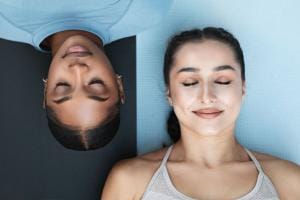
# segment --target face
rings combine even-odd
[[[245,87],[244,82],[241,77],[241,69],[239,64],[236,60],[232,49],[226,44],[213,40],[205,40],[201,42],[192,42],[184,44],[174,55],[174,61],[170,71],[170,78],[168,94],[169,100],[173,106],[175,112],[181,127],[181,133],[191,132],[205,136],[211,136],[234,131],[235,123],[239,113],[245,91]]]
[[[54,56],[51,63],[48,75],[48,79],[46,87],[46,92],[45,96],[47,105],[51,107],[57,115],[58,119],[64,124],[85,129],[93,127],[104,121],[113,109],[115,104],[123,97],[123,91],[121,81],[114,72],[112,67],[108,59],[105,55],[103,51],[87,38],[82,36],[73,36],[65,40]]]

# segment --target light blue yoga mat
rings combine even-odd
[[[238,121],[236,133],[240,142],[250,149],[271,154],[300,164],[300,133],[299,129],[300,119],[300,58],[299,54],[300,40],[299,10],[300,2],[295,0],[280,1],[268,0],[263,1],[257,0],[249,1],[227,0],[176,0],[169,14],[160,25],[137,36],[137,131],[138,153],[140,154],[161,148],[163,143],[168,143],[168,137],[165,129],[166,119],[169,108],[165,97],[162,70],[163,56],[168,38],[174,33],[186,29],[209,26],[221,26],[233,33],[239,40],[244,51],[246,67],[247,95]]]

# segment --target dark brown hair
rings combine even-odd
[[[77,150],[81,151],[94,150],[102,147],[109,143],[117,133],[119,126],[120,121],[119,102],[118,105],[115,105],[111,113],[106,119],[105,121],[98,125],[92,128],[84,130],[80,130],[79,128],[69,126],[60,122],[56,114],[52,108],[46,105],[46,113],[48,122],[48,126],[52,134],[59,143],[65,147],[69,149]]]

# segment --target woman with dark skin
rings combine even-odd
[[[120,120],[120,104],[125,100],[120,76],[115,73],[104,51],[103,46],[119,39],[132,36],[158,23],[166,14],[172,4],[172,0],[159,1],[135,0],[117,0],[87,1],[75,0],[71,2],[65,1],[49,1],[23,0],[19,1],[3,0],[0,3],[0,38],[29,44],[41,51],[51,52],[53,58],[49,70],[48,76],[45,80],[45,95],[44,106],[46,110],[49,128],[56,139],[65,147],[77,150],[90,150],[102,147],[112,140],[118,129]]]
[[[44,108],[46,108],[50,128],[55,137],[59,141],[65,146],[72,149],[85,150],[98,148],[104,145],[112,139],[118,127],[118,122],[119,104],[124,102],[125,98],[121,78],[115,72],[104,52],[101,39],[91,33],[83,31],[63,31],[55,34],[48,38],[45,43],[50,48],[53,57],[48,74],[48,79],[44,80],[45,86]],[[101,127],[103,130],[103,124],[111,124],[106,121],[113,122],[111,127],[99,134]],[[117,123],[112,119],[117,117]],[[67,130],[73,130],[73,133]],[[96,135],[91,138],[90,135]],[[100,129],[96,130],[99,125]]]
[[[300,167],[294,163],[261,153],[249,151],[238,142],[234,134],[237,120],[246,91],[245,75],[243,53],[237,40],[228,32],[221,28],[213,28],[209,27],[202,30],[194,30],[182,32],[171,39],[166,51],[164,63],[164,75],[168,100],[173,109],[168,122],[168,130],[175,142],[171,147],[120,162],[112,169],[103,191],[102,200],[115,200],[120,199],[124,200],[143,199],[148,200],[152,199],[171,200],[180,199],[184,200],[201,199],[231,199],[248,200],[263,199],[276,200],[281,199],[296,200],[300,199]]]

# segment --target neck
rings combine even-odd
[[[234,130],[232,129],[216,135],[204,136],[196,133],[192,133],[184,130],[182,130],[181,139],[176,143],[175,147],[178,151],[178,158],[181,160],[198,164],[208,168],[213,168],[225,163],[237,161],[244,161],[248,160],[248,156],[241,145],[237,141],[234,136]]]
[[[103,44],[100,38],[93,34],[89,32],[78,30],[70,30],[66,31],[58,32],[52,35],[45,40],[45,44],[51,48],[51,52],[53,57],[65,40],[72,36],[80,35],[85,37],[89,39],[93,42],[98,46],[102,48],[103,46]]]

